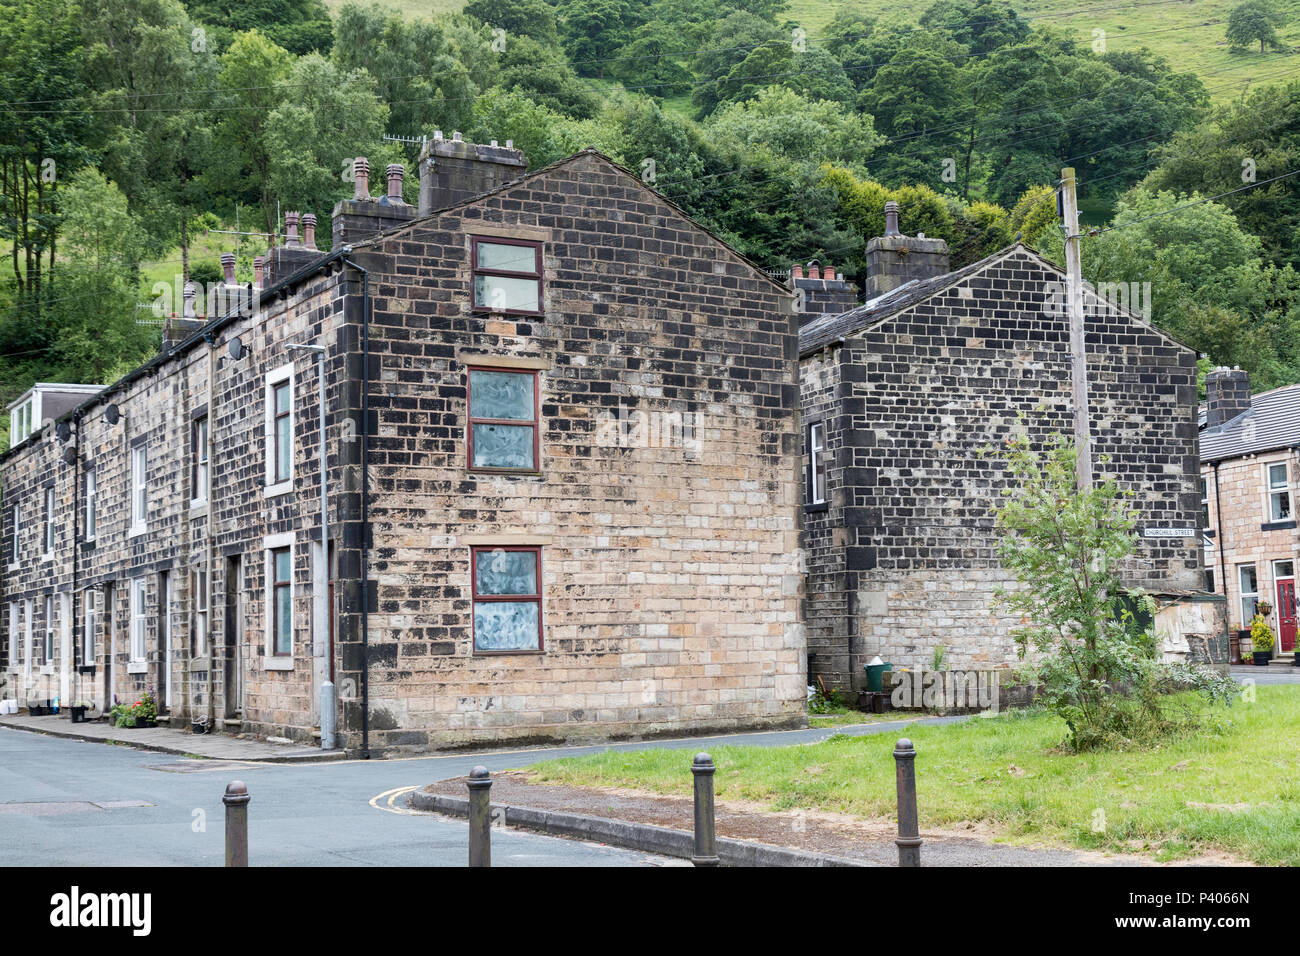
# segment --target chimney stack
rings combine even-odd
[[[459,132],[454,132],[451,140],[444,139],[440,131],[435,131],[432,139],[426,140],[420,154],[418,167],[420,185],[418,213],[421,217],[472,198],[520,177],[526,172],[526,162],[522,151],[514,149],[510,140],[504,147],[493,145],[480,145],[463,142]]]
[[[404,167],[401,163],[388,164],[386,169],[387,183],[387,194],[385,198],[389,204],[403,204],[402,192],[404,176]]]
[[[839,314],[853,309],[859,304],[856,287],[836,274],[834,268],[828,265],[823,268],[816,259],[807,264],[808,273],[805,277],[805,265],[794,263],[786,286],[798,294],[798,299],[801,325],[823,314]]]
[[[264,257],[258,256],[253,259],[254,267],[254,287],[260,289],[264,287]]]
[[[367,157],[356,157],[354,161],[354,200],[367,200],[371,198],[369,192],[369,163]]]
[[[286,240],[283,246],[271,248],[265,258],[266,272],[266,285],[270,284],[272,275],[286,277],[320,257],[320,253],[315,244],[316,217],[311,214],[302,215],[296,211],[285,214]],[[305,236],[299,238],[299,226],[301,222]]]
[[[1238,368],[1217,367],[1206,374],[1207,409],[1206,428],[1213,428],[1228,422],[1251,409],[1250,392],[1248,373]]]
[[[899,205],[892,200],[885,203],[885,236],[870,238],[866,248],[866,273],[865,294],[868,301],[879,297],[911,281],[924,280],[944,275],[951,271],[949,248],[942,239],[927,238],[921,235],[910,237],[900,232],[898,222]]]

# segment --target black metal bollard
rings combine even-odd
[[[916,751],[908,738],[902,738],[897,741],[893,753],[896,763],[898,818],[898,837],[895,842],[899,850],[899,867],[919,867],[922,841],[919,836],[915,766]]]
[[[489,771],[481,765],[472,769],[467,782],[469,793],[469,855],[468,866],[473,867],[491,867],[491,831],[490,790],[492,783]]]
[[[715,766],[710,755],[702,752],[695,756],[692,766],[694,778],[694,847],[692,861],[695,866],[718,866],[720,862],[716,852],[714,782]]]
[[[225,808],[225,867],[248,867],[248,804],[251,798],[243,781],[233,781],[227,787],[223,796]]]

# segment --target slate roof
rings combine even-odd
[[[1300,384],[1281,387],[1251,397],[1251,409],[1214,428],[1202,428],[1200,432],[1200,458],[1204,462],[1221,460],[1300,445]]]
[[[825,314],[804,324],[800,331],[800,357],[811,354],[840,339],[863,330],[877,322],[920,302],[955,284],[1022,246],[1016,244],[1000,250],[983,259],[957,270],[925,280],[913,280],[852,310],[838,314]]]

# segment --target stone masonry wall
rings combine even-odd
[[[930,665],[935,647],[942,644],[953,667],[1011,664],[1017,657],[1008,630],[1012,622],[994,607],[993,588],[1011,581],[996,558],[995,510],[1007,483],[1002,465],[979,450],[1003,446],[1023,413],[1035,442],[1072,428],[1066,318],[1045,307],[1062,275],[1019,246],[981,271],[849,340],[839,350],[842,365],[859,371],[849,425],[851,453],[846,456],[845,518],[847,587],[857,592],[855,621],[862,639],[852,647],[843,684],[860,683],[862,664],[876,653],[897,665]],[[1115,476],[1122,487],[1135,492],[1140,526],[1198,527],[1195,354],[1132,318],[1093,302],[1086,330],[1096,473]],[[1200,544],[1193,538],[1141,539],[1126,577],[1148,589],[1201,587]]]
[[[688,221],[623,170],[589,152],[477,202],[418,222],[370,246],[363,264],[377,274],[371,340],[380,376],[371,398],[377,432],[371,450],[374,612],[369,621],[372,748],[625,736],[744,727],[800,725],[806,718],[798,556],[799,493],[796,317],[783,290]],[[541,395],[541,468],[535,475],[470,472],[465,463],[467,365],[494,363],[538,369]],[[544,651],[476,656],[471,639],[470,546],[531,543],[542,547]],[[545,315],[535,317],[484,314],[471,310],[470,237],[479,235],[544,241]],[[623,434],[616,422],[640,413],[646,428]],[[673,436],[682,416],[693,430],[690,441]]]

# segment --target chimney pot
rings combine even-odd
[[[494,148],[498,147],[498,141],[494,139],[490,141],[490,145],[493,149]]]
[[[309,213],[304,215],[302,219],[303,231],[303,247],[308,250],[317,251],[315,240],[315,234],[317,223],[317,219],[315,215]]]
[[[898,215],[899,209],[897,202],[892,200],[885,203],[885,217],[886,221],[885,232],[885,236],[892,236],[899,235]]]
[[[829,264],[823,267],[822,273],[825,280],[832,281],[835,279],[835,273],[833,267]]]
[[[221,260],[225,284],[232,286],[236,284],[235,266],[236,258],[233,253],[222,253]]]
[[[505,148],[508,149],[513,149],[513,141],[507,138]]]
[[[794,264],[792,268],[792,278],[797,279],[803,279],[803,266],[800,264]]]
[[[386,169],[387,183],[387,197],[391,202],[402,203],[402,192],[404,176],[404,165],[399,163],[388,164]]]
[[[453,131],[453,142],[462,142],[462,134],[458,131]]]
[[[367,157],[357,157],[354,161],[354,173],[355,183],[354,200],[367,200],[371,198],[369,192],[369,173],[370,169]]]
[[[817,260],[814,260],[808,264],[808,277],[811,279],[820,279],[820,267]]]
[[[440,130],[435,130],[433,134],[433,138],[435,141],[439,141],[443,140],[443,132]]]
[[[264,271],[265,261],[262,256],[258,256],[253,259],[254,269],[254,284],[255,288],[260,288],[264,287]]]
[[[296,211],[290,211],[285,214],[286,237],[285,246],[287,247],[300,245],[299,230],[299,226],[301,218],[301,214]]]
[[[187,282],[183,289],[183,316],[186,318],[195,318],[195,302],[196,290],[195,285],[191,282]]]

